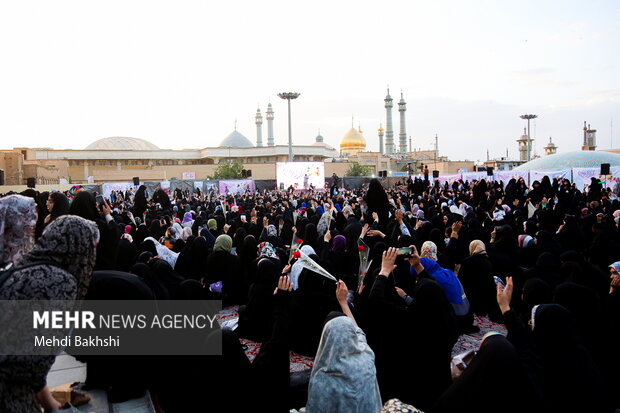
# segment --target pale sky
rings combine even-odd
[[[407,132],[416,148],[430,149],[437,132],[440,153],[454,159],[483,160],[488,148],[492,157],[517,155],[516,141],[525,123],[518,116],[526,112],[540,115],[531,131],[539,154],[551,135],[562,152],[580,149],[584,119],[598,130],[598,149],[620,148],[620,1],[316,1],[105,1],[4,1],[0,6],[0,148],[28,147],[82,148],[95,140],[110,136],[130,136],[145,139],[165,149],[214,147],[235,127],[255,143],[254,115],[258,104],[264,113],[269,100],[274,105],[276,143],[287,143],[286,103],[276,93],[293,90],[302,94],[292,105],[294,143],[312,143],[319,127],[327,143],[337,148],[342,135],[350,128],[352,115],[361,126],[370,150],[378,150],[377,127],[386,118],[383,103],[388,83],[396,104],[402,88],[407,102]],[[398,137],[398,111],[393,109],[395,133]],[[263,126],[264,143],[267,135],[266,120]]]

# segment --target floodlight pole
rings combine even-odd
[[[292,140],[292,136],[291,113],[291,100],[299,97],[300,93],[292,92],[285,92],[277,94],[281,98],[287,100],[288,104],[288,144],[289,154],[288,161],[291,162],[293,161]]]

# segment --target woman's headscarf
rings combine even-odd
[[[272,237],[277,237],[278,235],[275,225],[272,224],[268,225],[268,226],[266,230],[268,238],[269,237],[274,236]]]
[[[51,192],[49,197],[52,198],[53,204],[52,210],[50,212],[50,216],[51,214],[50,220],[53,220],[63,215],[69,214],[70,205],[67,197],[63,193],[57,192]]]
[[[259,257],[278,258],[278,257],[273,246],[270,242],[262,242],[259,247],[260,249]]]
[[[217,221],[214,219],[212,218],[207,221],[207,226],[209,230],[216,231],[217,229]]]
[[[420,262],[424,268],[442,287],[450,303],[455,304],[463,304],[463,290],[459,280],[453,272],[447,269],[442,268],[437,262],[429,258],[423,257]],[[413,267],[411,267],[411,271],[414,272]]]
[[[348,317],[341,316],[332,319],[325,324],[310,377],[306,410],[310,412],[338,412],[342,413],[367,412],[380,412],[382,405],[376,374],[374,353],[368,345],[363,331],[352,322]]]
[[[613,268],[616,272],[620,273],[620,261],[616,261],[618,262],[615,262],[610,265],[609,264],[609,268]]]
[[[23,257],[21,261],[16,264],[17,267],[42,261],[53,261],[57,263],[64,269],[75,277],[77,284],[77,299],[83,298],[86,294],[95,262],[96,254],[96,245],[99,240],[99,233],[96,224],[77,216],[65,215],[54,220],[48,225],[32,250]]]
[[[191,213],[192,212],[185,212],[183,217],[182,224],[189,223],[193,221],[193,217]]]
[[[487,255],[486,251],[486,247],[484,243],[480,240],[472,240],[469,246],[469,251],[470,255],[477,255],[475,254]]]
[[[344,252],[346,248],[347,241],[345,237],[342,235],[338,235],[334,237],[332,247],[332,251],[337,252]]]
[[[174,268],[177,258],[179,254],[174,252],[165,246],[159,243],[158,241],[151,237],[147,237],[144,241],[152,241],[155,247],[157,255],[159,256],[167,262]]]
[[[464,411],[494,412],[499,411],[497,407],[501,405],[501,412],[521,412],[529,410],[540,402],[535,393],[533,384],[528,378],[519,358],[519,353],[506,337],[496,334],[484,339],[477,354],[464,372],[440,397],[435,407],[436,411],[442,412],[455,411]],[[513,398],[510,403],[505,403],[505,396],[504,392],[507,387],[519,397]],[[481,406],[479,401],[483,398],[489,402]]]
[[[37,220],[36,207],[35,199],[19,195],[11,195],[0,199],[0,265],[16,262],[18,260],[31,249],[34,243],[35,228]]]
[[[422,246],[420,256],[423,257],[429,258],[435,261],[439,260],[438,259],[437,254],[437,246],[434,242],[430,241],[425,241]]]
[[[232,246],[232,238],[226,234],[222,234],[217,237],[214,246],[214,252],[217,251],[225,251],[229,253],[231,252]]]
[[[187,240],[191,235],[192,237],[192,232],[191,227],[184,227],[182,230],[180,237],[183,241],[187,241]]]
[[[76,215],[88,220],[95,221],[99,216],[95,199],[92,194],[86,191],[80,191],[75,197],[71,203],[69,210],[70,215]]]

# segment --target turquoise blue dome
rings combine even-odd
[[[537,170],[548,170],[574,168],[587,167],[599,167],[603,163],[608,163],[612,166],[620,166],[620,154],[600,151],[576,151],[546,156],[528,162],[513,169],[522,171]]]

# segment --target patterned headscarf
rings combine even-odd
[[[267,236],[271,237],[271,236],[275,237],[278,236],[277,230],[274,224],[269,224],[266,230],[267,232]]]
[[[616,272],[620,273],[620,261],[619,261],[612,263],[609,267],[609,268],[613,268]]]
[[[274,248],[272,244],[268,242],[262,242],[259,247],[260,248],[260,252],[259,257],[261,257],[278,258]]]
[[[0,199],[0,265],[13,263],[19,259],[32,248],[34,241],[34,235],[37,218],[36,209],[36,204],[33,198],[17,195],[12,195]]]
[[[427,241],[423,243],[420,256],[422,257],[426,257],[436,261],[438,260],[437,255],[437,247],[435,243],[431,241]]]
[[[83,298],[87,292],[95,262],[96,254],[96,246],[99,240],[99,232],[96,223],[77,216],[69,215],[64,215],[51,222],[46,228],[34,247],[15,267],[42,261],[54,261],[65,270],[74,276],[77,282],[77,299]]]

